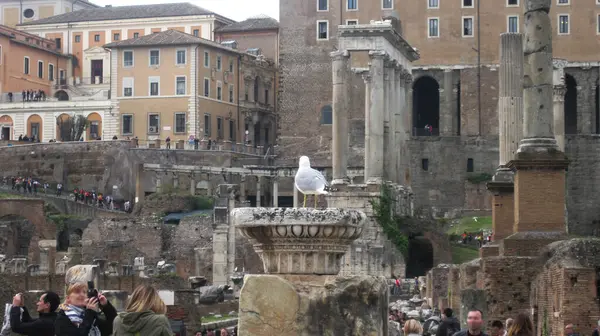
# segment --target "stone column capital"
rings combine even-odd
[[[349,58],[350,54],[347,50],[339,50],[330,53],[330,57],[331,57],[333,61],[339,60],[343,60]]]
[[[554,102],[564,102],[566,93],[566,86],[564,85],[555,85],[553,89],[553,98]]]
[[[277,176],[272,176],[271,179],[272,182],[279,182],[280,179],[279,176],[275,175]]]
[[[553,68],[557,70],[561,70],[563,69],[568,65],[568,61],[565,59],[554,58],[552,61],[553,64]]]
[[[372,50],[370,51],[369,52],[369,57],[372,59],[377,59],[386,60],[388,57],[389,59],[389,55],[386,51],[380,50]]]
[[[370,73],[371,72],[363,72],[365,73],[361,73],[363,74],[361,75],[365,83],[366,84],[367,84],[371,83],[372,79],[372,77]]]

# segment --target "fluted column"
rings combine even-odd
[[[394,111],[393,119],[394,129],[394,145],[395,143],[394,152],[395,153],[394,160],[394,166],[395,178],[394,182],[404,184],[404,181],[402,169],[402,161],[406,154],[404,150],[406,140],[404,128],[404,116],[401,114],[404,113],[405,96],[404,85],[404,81],[402,75],[402,67],[398,64],[395,68],[395,86],[394,93],[396,105],[397,105]]]
[[[365,99],[365,182],[370,183],[382,183],[384,168],[383,161],[384,130],[384,60],[388,54],[382,51],[369,51],[370,61],[370,67],[369,76],[365,76],[366,87],[368,99]]]
[[[332,107],[333,111],[332,134],[332,155],[333,183],[347,183],[348,179],[347,175],[348,155],[349,146],[348,143],[349,132],[348,127],[348,114],[349,106],[348,106],[350,90],[349,91],[350,70],[349,53],[346,51],[339,51],[331,53],[332,61],[333,91]]]
[[[278,182],[278,177],[274,177],[272,178],[273,188],[273,195],[272,193],[273,201],[273,207],[278,207],[278,199],[279,195],[278,194],[279,190],[278,186],[279,180]]]
[[[521,34],[513,33],[506,33],[501,34],[500,55],[499,80],[499,118],[500,166],[504,166],[508,161],[512,160],[517,150],[523,134],[523,64],[524,60],[523,47],[523,39]]]
[[[397,95],[395,91],[395,63],[393,60],[386,68],[387,77],[385,96],[385,100],[387,103],[387,107],[385,112],[385,127],[384,132],[385,136],[384,143],[384,153],[387,153],[384,157],[384,166],[386,180],[396,182],[395,162],[397,153],[397,149],[395,141],[395,131],[394,122],[395,112],[397,108],[397,102],[396,104]]]
[[[554,103],[553,107],[554,125],[555,137],[558,146],[560,150],[564,152],[565,148],[565,112],[564,105],[565,101],[566,87],[563,85],[554,85],[553,101]]]

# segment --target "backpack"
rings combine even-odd
[[[447,336],[451,336],[460,331],[460,329],[455,329],[455,324],[453,323],[449,323],[447,326]]]
[[[438,329],[441,323],[440,318],[436,316],[432,316],[423,323],[423,331],[424,329],[423,335],[425,336],[432,335],[436,335]]]

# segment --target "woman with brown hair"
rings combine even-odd
[[[167,309],[165,304],[153,287],[145,285],[140,285],[133,292],[129,300],[126,308],[126,312],[122,313],[114,320],[113,330],[113,336],[171,336],[173,335],[168,318],[165,315]]]
[[[88,298],[88,286],[83,283],[77,283],[69,286],[66,295],[65,303],[59,306],[59,311],[55,323],[55,334],[58,336],[108,336],[112,334],[113,321],[117,315],[116,310],[104,296],[100,294],[96,297]],[[100,311],[104,314],[105,318],[100,318]]]
[[[518,314],[509,330],[508,331],[507,336],[534,336],[533,329],[533,324],[529,316],[523,313]]]

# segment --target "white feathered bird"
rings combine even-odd
[[[321,172],[310,167],[310,159],[306,156],[301,156],[299,162],[299,167],[295,177],[295,185],[298,190],[304,194],[304,198],[303,207],[306,207],[306,201],[307,195],[315,195],[315,209],[317,206],[317,196],[327,194],[330,190],[330,186],[328,182]]]

